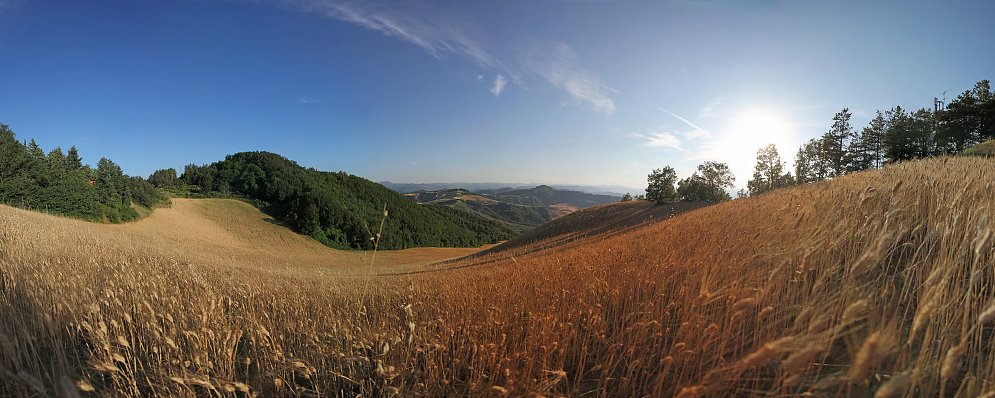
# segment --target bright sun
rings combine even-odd
[[[757,150],[769,144],[775,144],[783,161],[790,167],[797,145],[797,128],[792,121],[781,113],[771,108],[757,107],[744,109],[734,114],[717,139],[722,150],[725,159],[730,165],[737,177],[737,185],[744,185],[751,174],[756,159]]]
[[[782,151],[788,149],[780,147],[790,142],[793,131],[792,125],[789,120],[776,111],[764,108],[756,108],[741,111],[731,120],[728,131],[741,150],[750,150],[754,155],[757,150],[768,144],[776,144]]]

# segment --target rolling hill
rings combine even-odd
[[[417,262],[406,258],[429,248],[378,255],[372,273],[364,260],[337,272],[329,259],[341,254],[282,231],[252,208],[236,202],[182,202],[131,225],[99,225],[0,207],[0,374],[0,395],[233,396],[356,396],[712,396],[993,396],[995,375],[995,198],[991,194],[995,163],[987,158],[961,157],[908,162],[690,211],[606,233],[584,233],[604,222],[575,223],[577,239],[545,240],[435,264],[458,251],[432,252]],[[590,213],[614,223],[611,213],[635,214],[638,203]]]
[[[344,172],[325,172],[303,167],[288,159],[276,154],[265,152],[245,152],[227,156],[225,160],[204,166],[188,166],[181,179],[189,184],[198,186],[207,195],[236,195],[254,200],[268,213],[294,229],[330,247],[345,248],[373,249],[377,235],[380,249],[400,249],[412,247],[473,247],[505,240],[513,236],[514,232],[504,224],[462,209],[438,205],[420,206],[384,186]]]
[[[24,235],[13,237],[21,244],[29,243],[31,238],[46,235],[60,244],[32,246],[31,254],[45,260],[70,255],[88,258],[103,252],[126,256],[144,256],[168,258],[178,263],[217,267],[234,267],[273,272],[304,269],[318,274],[361,275],[368,271],[372,257],[370,252],[353,250],[334,250],[291,230],[250,204],[235,199],[190,199],[174,198],[171,208],[161,208],[139,221],[118,225],[99,224],[16,209],[0,205],[0,220],[6,222],[4,231],[9,232],[13,227]],[[409,264],[425,265],[444,259],[450,259],[476,252],[481,248],[411,248],[402,250],[382,251],[377,254],[376,263],[386,267],[396,267],[402,271]]]
[[[454,189],[466,189],[474,192],[525,189],[542,185],[547,185],[557,190],[568,191],[575,191],[593,194],[621,197],[626,192],[642,192],[643,188],[630,187],[617,185],[592,185],[570,184],[517,183],[507,182],[461,182],[439,183],[399,183],[382,180],[381,184],[402,194],[413,193],[419,191],[442,191]]]
[[[547,247],[555,247],[576,239],[622,233],[627,230],[676,216],[711,204],[703,202],[681,202],[657,205],[646,200],[635,200],[592,207],[568,214],[520,234],[512,239],[480,253],[486,254],[525,248],[532,251]]]
[[[466,189],[452,189],[433,191],[418,191],[404,194],[420,204],[442,205],[471,211],[489,218],[503,222],[520,231],[527,230],[581,209],[599,205],[618,202],[620,198],[616,196],[591,194],[577,191],[561,191],[545,185],[541,185],[533,188],[484,190],[474,192]]]

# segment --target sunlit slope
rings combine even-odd
[[[511,257],[501,252],[458,262],[446,277],[474,281],[467,286],[432,293],[445,296],[465,291],[485,291],[493,297],[509,297],[480,324],[503,325],[525,312],[541,324],[505,326],[502,333],[527,327],[531,339],[506,344],[497,357],[540,346],[566,346],[559,355],[539,354],[546,367],[562,368],[575,384],[553,391],[579,393],[603,388],[622,396],[813,394],[817,396],[890,396],[977,395],[995,390],[995,254],[992,247],[995,210],[995,161],[951,158],[913,162],[709,207],[615,235],[581,239],[530,255]],[[460,311],[455,305],[435,313]]]
[[[254,256],[264,251],[239,246],[251,236],[270,236],[266,226],[230,229],[221,212],[206,222],[229,234],[204,248],[238,253],[229,264],[219,253],[193,262],[177,261],[142,246],[140,238],[163,234],[162,241],[199,245],[197,237],[142,225],[100,226],[5,209],[0,212],[0,368],[0,395],[60,395],[67,388],[121,396],[244,396],[246,392],[267,396],[735,396],[994,396],[995,386],[995,256],[992,218],[995,213],[995,162],[982,158],[951,158],[912,162],[700,209],[613,233],[589,235],[538,250],[499,252],[438,266],[405,266],[380,273],[418,269],[424,272],[362,279],[336,276],[333,266],[288,266],[275,273]],[[118,240],[133,244],[134,250],[104,250]],[[170,225],[167,212],[146,221]],[[171,248],[170,256],[195,256]],[[72,243],[84,249],[52,249]]]
[[[680,202],[657,205],[649,201],[639,200],[597,206],[573,212],[551,221],[525,232],[506,242],[480,253],[481,255],[490,253],[503,252],[525,253],[564,244],[578,239],[620,233],[636,227],[661,221],[689,211],[703,207],[709,204],[698,202]]]
[[[158,209],[150,216],[137,222],[124,224],[95,224],[0,206],[0,216],[18,224],[18,238],[31,245],[38,255],[57,256],[96,251],[121,251],[147,257],[164,256],[188,263],[264,268],[269,270],[305,268],[340,274],[366,274],[372,257],[368,252],[334,250],[286,228],[254,207],[241,201],[225,199],[174,199],[172,207]],[[419,248],[397,251],[383,251],[376,256],[379,269],[402,268],[407,265],[425,263],[472,253],[480,249],[452,249]]]

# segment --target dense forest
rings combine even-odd
[[[93,221],[110,222],[121,222],[134,220],[140,217],[133,204],[151,208],[168,204],[170,199],[141,177],[128,177],[112,160],[101,158],[94,169],[84,164],[76,148],[72,147],[65,153],[58,146],[46,154],[34,140],[19,142],[10,127],[0,123],[0,203],[22,208],[36,210]]]
[[[169,188],[171,184],[185,184],[195,186],[204,195],[236,195],[257,201],[264,210],[288,225],[330,247],[370,249],[382,218],[385,205],[389,213],[383,226],[379,247],[383,249],[398,249],[421,246],[454,247],[477,246],[509,239],[515,233],[504,224],[463,210],[442,206],[422,206],[379,184],[342,172],[324,172],[302,166],[277,154],[262,152],[245,152],[227,156],[225,160],[204,166],[188,165],[178,179],[175,170],[165,169],[152,174],[150,180],[164,188]]]

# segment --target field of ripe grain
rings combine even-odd
[[[191,222],[167,209],[136,225],[98,226],[2,208],[0,218],[0,395],[233,396],[539,396],[757,396],[810,394],[816,396],[995,396],[995,255],[992,218],[995,214],[995,162],[980,158],[953,158],[913,162],[705,208],[617,233],[583,237],[522,255],[496,252],[440,266],[408,265],[403,252],[377,256],[377,274],[415,268],[434,271],[363,279],[325,259],[310,268],[302,261],[335,254],[307,254],[307,242],[280,242],[266,229],[227,228],[244,223],[242,215],[203,208],[203,230],[225,234],[203,240],[141,223],[159,222],[182,229]],[[300,243],[290,262],[269,251]],[[199,203],[179,201],[176,210]]]
[[[44,258],[59,257],[89,258],[94,254],[118,255],[123,258],[144,257],[166,258],[181,263],[258,269],[268,272],[283,272],[301,276],[300,272],[311,272],[319,275],[365,275],[368,271],[372,253],[357,251],[342,251],[330,249],[313,240],[289,230],[251,205],[236,200],[216,199],[174,199],[172,208],[158,209],[149,217],[138,222],[121,224],[96,224],[45,215],[7,207],[0,207],[0,220],[7,220],[6,229],[17,231],[14,235],[32,256]],[[416,248],[404,250],[382,252],[377,255],[378,271],[402,270],[476,252],[481,249],[441,248]]]

